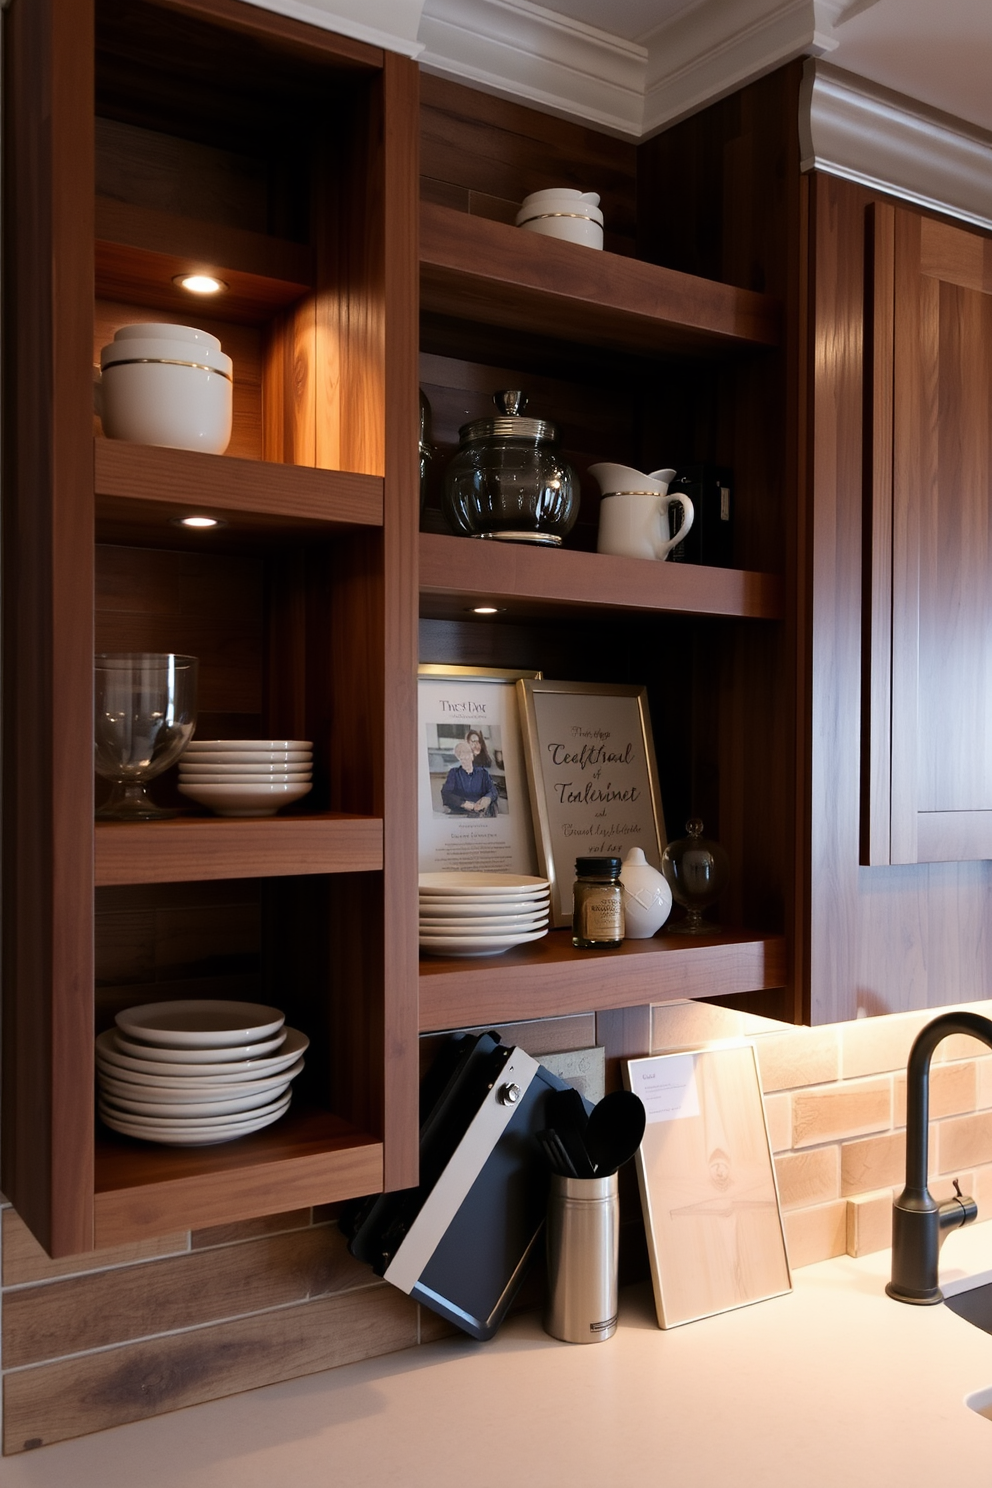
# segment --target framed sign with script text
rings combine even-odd
[[[419,872],[480,871],[534,874],[536,869],[533,820],[525,770],[515,684],[521,679],[539,679],[540,673],[424,663],[418,670],[418,768]]]
[[[666,838],[645,687],[551,681],[541,679],[519,681],[522,725],[537,837],[539,872],[551,880],[553,923],[558,927],[571,922],[575,859],[581,856],[624,855],[629,848],[640,847],[651,865],[659,869]]]

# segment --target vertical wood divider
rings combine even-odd
[[[384,58],[384,239],[387,249],[385,267],[385,505],[383,545],[386,652],[384,741],[386,766],[383,783],[385,960],[385,1039],[386,1077],[384,1090],[385,1188],[392,1189],[414,1184],[418,1170],[418,1018],[416,694],[419,494],[418,433],[419,252],[418,247],[419,168],[419,71],[415,63],[387,51]]]
[[[6,692],[4,735],[4,1065],[3,1189],[54,1256],[79,1252],[93,1244],[93,1075],[86,1051],[93,1037],[93,704],[93,478],[91,394],[94,202],[93,161],[93,15],[90,0],[39,0],[14,6],[5,19],[5,101],[6,275],[17,292],[9,294],[4,387],[4,657]]]

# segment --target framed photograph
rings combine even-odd
[[[454,870],[535,874],[537,870],[532,815],[522,748],[516,682],[539,678],[541,673],[426,664],[418,668],[419,750],[418,754],[419,872]]]
[[[695,1052],[675,1053],[626,1061],[625,1082],[643,1101],[648,1119],[636,1161],[659,1327],[667,1328],[789,1292],[791,1281],[773,1161],[767,1132],[756,1057],[752,1044],[733,1044]]]
[[[666,838],[645,687],[549,681],[523,679],[518,685],[529,782],[534,805],[539,871],[552,882],[552,921],[557,927],[571,923],[575,859],[580,856],[623,855],[629,848],[640,847],[653,867],[659,868]]]

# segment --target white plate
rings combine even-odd
[[[114,1113],[106,1109],[100,1111],[101,1118],[107,1126],[128,1136],[169,1145],[190,1147],[220,1144],[262,1129],[280,1118],[288,1107],[289,1097],[284,1104],[271,1114],[256,1115],[238,1124],[225,1127],[215,1126],[204,1129],[178,1123],[155,1132],[134,1124],[139,1118]]]
[[[226,1047],[212,1047],[208,1049],[189,1048],[175,1049],[157,1045],[152,1045],[126,1038],[117,1030],[115,1037],[115,1048],[120,1053],[137,1060],[145,1060],[172,1065],[203,1066],[217,1063],[226,1064],[270,1056],[278,1052],[284,1042],[285,1034],[281,1032],[273,1038],[250,1044],[237,1044]]]
[[[421,899],[418,910],[423,915],[430,915],[436,920],[486,920],[493,915],[540,915],[547,911],[550,901],[545,895],[539,899],[501,899],[495,904],[490,900],[464,899],[457,903],[444,899]]]
[[[494,917],[490,919],[446,921],[420,918],[419,927],[421,933],[438,936],[490,934],[495,935],[510,934],[520,931],[526,932],[547,926],[549,916],[545,913],[537,916]]]
[[[535,932],[501,936],[455,937],[437,937],[420,935],[420,948],[436,954],[451,956],[480,956],[498,954],[515,946],[530,943],[546,936],[546,929]]]
[[[262,769],[268,765],[288,767],[302,767],[312,764],[312,752],[308,750],[279,751],[275,750],[194,752],[191,744],[179,759],[180,769],[187,763],[202,765],[253,765]]]
[[[284,784],[293,785],[311,782],[313,773],[309,770],[294,772],[282,772],[265,775],[251,773],[237,774],[232,767],[227,767],[217,774],[193,769],[179,771],[179,785],[230,785],[249,786],[273,784]]]
[[[276,1034],[283,1028],[286,1014],[274,1007],[250,1002],[204,999],[191,999],[139,1005],[119,1012],[114,1020],[123,1033],[144,1043],[174,1048],[213,1048],[260,1042]]]
[[[288,1069],[262,1079],[250,1080],[238,1075],[228,1084],[221,1083],[216,1075],[203,1080],[195,1077],[170,1078],[157,1076],[143,1076],[100,1064],[97,1076],[101,1092],[127,1100],[153,1100],[172,1104],[235,1099],[243,1095],[260,1094],[271,1090],[274,1099],[275,1092],[297,1077],[304,1067],[304,1061],[300,1059]]]
[[[97,1063],[136,1074],[175,1077],[218,1077],[229,1080],[271,1076],[290,1066],[304,1053],[309,1044],[308,1038],[297,1030],[285,1027],[285,1042],[277,1055],[261,1058],[242,1058],[235,1061],[185,1064],[160,1061],[155,1057],[135,1059],[120,1052],[116,1042],[118,1036],[116,1030],[108,1030],[100,1034],[96,1041]]]
[[[249,753],[262,752],[312,751],[312,741],[286,740],[202,740],[193,738],[183,753],[183,758],[192,753],[206,753],[210,754],[229,752]]]
[[[434,872],[419,874],[419,887],[421,895],[441,894],[456,897],[466,894],[493,896],[507,895],[516,897],[549,892],[549,881],[543,878],[505,873],[465,872]]]
[[[180,792],[224,817],[261,817],[274,816],[281,807],[303,798],[313,789],[310,783],[299,782],[291,784],[216,785],[196,784],[179,782]]]
[[[177,1128],[199,1130],[221,1129],[240,1124],[245,1120],[268,1115],[287,1107],[291,1098],[291,1092],[270,1101],[260,1109],[250,1113],[182,1119],[172,1113],[164,1118],[120,1112],[103,1100],[99,1102],[100,1115],[109,1110],[114,1116],[122,1116],[132,1125],[152,1131]]]
[[[177,1103],[161,1102],[154,1100],[138,1100],[111,1092],[106,1082],[100,1081],[100,1096],[103,1104],[116,1112],[186,1121],[191,1119],[229,1115],[269,1107],[286,1093],[289,1083],[283,1078],[274,1089],[258,1094],[236,1096],[226,1100]]]

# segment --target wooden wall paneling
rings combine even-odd
[[[316,407],[316,298],[309,294],[287,311],[274,317],[266,329],[263,346],[261,386],[262,392],[262,457],[267,460],[305,466],[317,466]]]
[[[891,778],[892,590],[893,377],[894,373],[895,213],[888,203],[873,203],[867,215],[870,272],[866,284],[865,365],[867,378],[865,420],[865,465],[866,483],[863,571],[864,638],[862,662],[861,862],[866,865],[890,863]]]
[[[322,121],[321,136],[316,150],[314,212],[316,263],[315,418],[316,465],[382,476],[384,464],[384,283],[386,243],[382,235],[384,174],[380,87],[375,82],[347,113],[334,111]]]
[[[525,195],[554,184],[599,192],[604,213],[607,250],[632,254],[636,219],[636,146],[598,131],[465,86],[450,79],[424,74],[421,83],[421,190],[425,199],[495,220],[511,222]]]
[[[77,1252],[92,1245],[92,1090],[90,1069],[77,1058],[92,1031],[92,641],[92,512],[90,383],[93,190],[92,161],[92,10],[87,0],[51,0],[35,5],[17,5],[4,20],[5,277],[8,288],[4,388],[5,853],[4,890],[3,1187],[39,1240],[55,1255]]]

